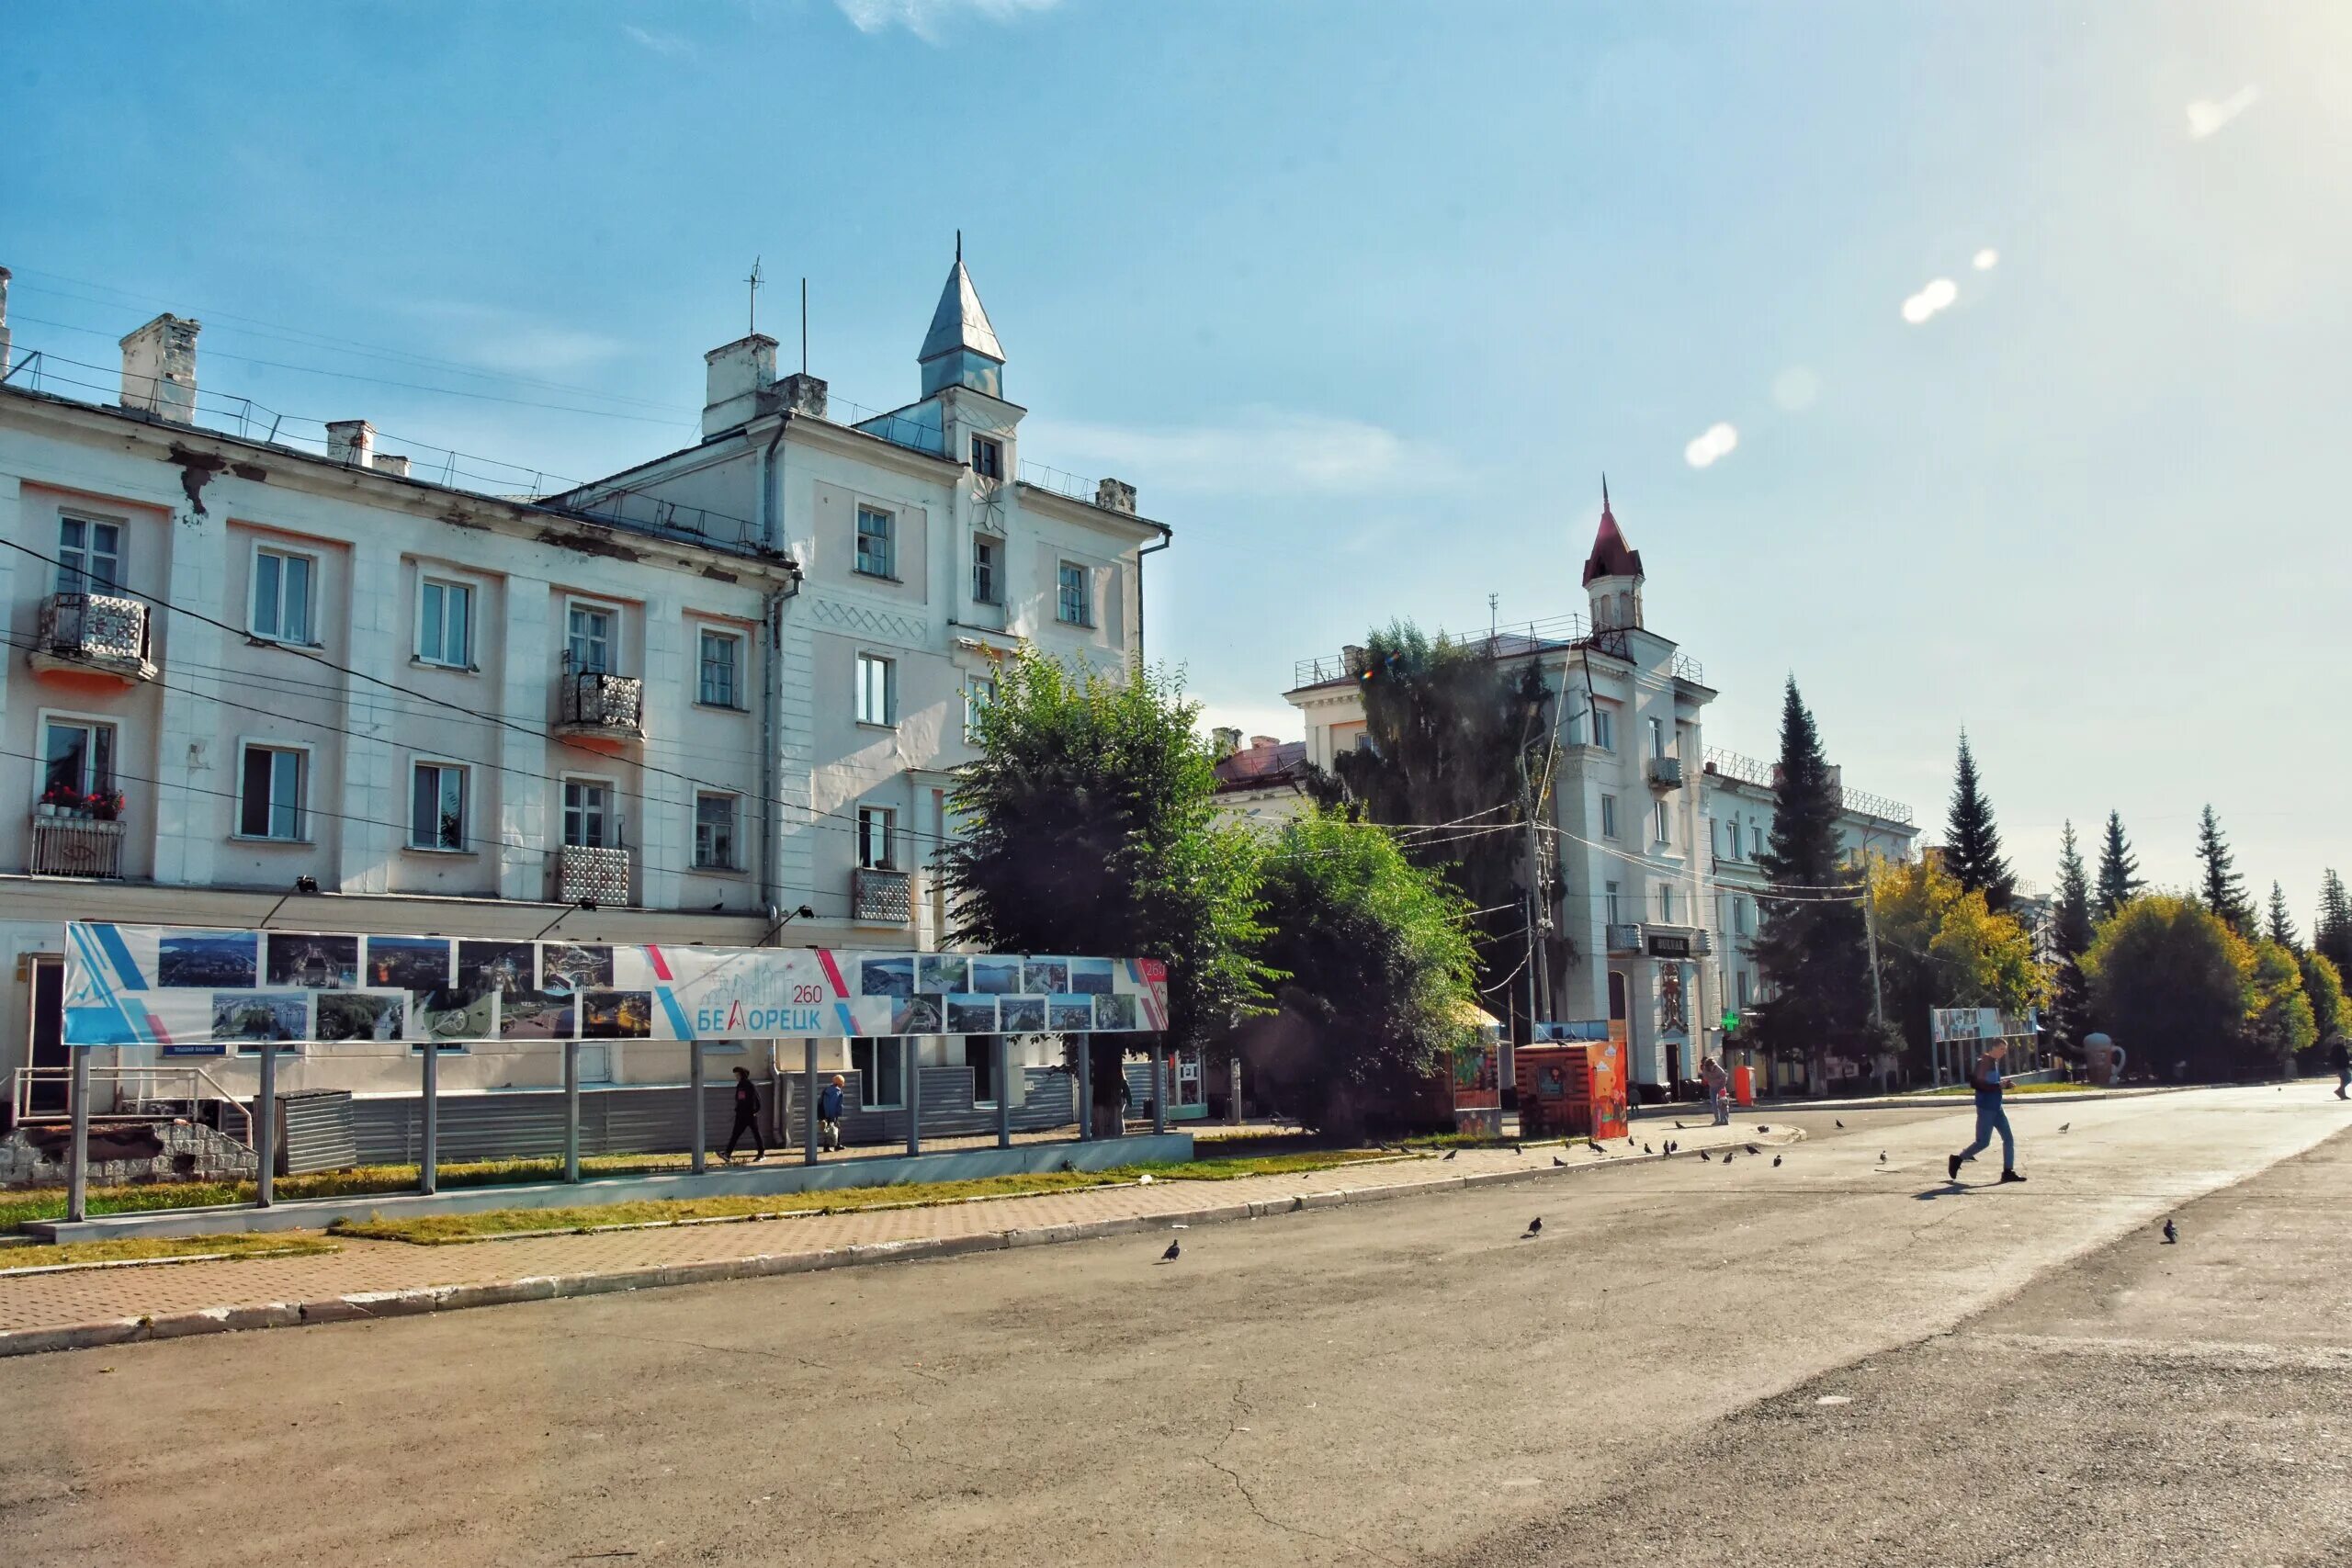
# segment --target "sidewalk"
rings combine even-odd
[[[1640,1162],[1649,1158],[1617,1143],[1603,1156],[1579,1145],[1462,1150],[1455,1158],[1408,1157],[1297,1174],[1218,1180],[1170,1180],[913,1208],[522,1238],[434,1247],[348,1239],[337,1254],[104,1268],[0,1279],[0,1356],[241,1329],[408,1314],[662,1285],[690,1284],[1064,1241],[1187,1224],[1204,1224]],[[1728,1128],[1694,1128],[1674,1134],[1685,1151],[1744,1142],[1786,1145],[1802,1135],[1783,1126],[1765,1134],[1737,1122]]]

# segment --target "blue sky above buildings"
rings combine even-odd
[[[1179,542],[1150,563],[1152,653],[1183,663],[1216,720],[1288,736],[1291,667],[1397,615],[1466,630],[1577,610],[1602,471],[1649,571],[1648,620],[1700,658],[1719,691],[1709,739],[1769,755],[1783,675],[1795,672],[1848,778],[1941,819],[1955,733],[1966,724],[2022,874],[2048,884],[2059,823],[2121,809],[2153,875],[2186,881],[2197,808],[2213,802],[2259,895],[2276,875],[2306,921],[2323,863],[2352,869],[2352,729],[2342,719],[2352,559],[2337,476],[2352,381],[2352,13],[2336,6],[1193,4],[1055,0],[775,0],[774,4],[15,8],[6,65],[14,134],[0,141],[0,263],[14,266],[17,346],[112,367],[115,337],[162,308],[203,319],[202,383],[302,419],[372,418],[390,449],[442,446],[553,475],[597,474],[694,439],[705,350],[741,333],[751,260],[764,258],[761,320],[797,362],[797,280],[809,279],[809,365],[843,399],[881,410],[912,399],[918,348],[959,229],[1027,421],[1024,458],[1130,481]]]

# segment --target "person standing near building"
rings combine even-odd
[[[2008,1049],[2006,1041],[1990,1041],[1970,1074],[1969,1082],[1973,1089],[1977,1122],[1975,1140],[1964,1150],[1948,1157],[1948,1179],[1957,1183],[1961,1166],[1986,1148],[1995,1134],[1998,1133],[2004,1151],[2004,1169],[1998,1180],[2003,1183],[2021,1182],[2027,1179],[2016,1170],[2014,1139],[2004,1106],[2004,1084],[2000,1069]]]
[[[1730,1101],[1728,1075],[1718,1056],[1711,1055],[1702,1059],[1702,1077],[1713,1113],[1714,1125],[1728,1125],[1730,1121]]]
[[[2348,1048],[2346,1036],[2340,1033],[2335,1038],[2331,1053],[2331,1065],[2340,1080],[2335,1096],[2339,1099],[2352,1098],[2352,1094],[2347,1094],[2347,1089],[2352,1089],[2352,1048]]]
[[[756,1160],[764,1160],[764,1143],[757,1122],[762,1101],[748,1068],[739,1066],[734,1069],[735,1077],[733,1122],[729,1137],[722,1152],[722,1159],[731,1164],[738,1141],[748,1134],[754,1145]]]
[[[820,1094],[818,1106],[821,1147],[828,1151],[838,1151],[842,1145],[841,1122],[843,1114],[844,1100],[844,1078],[836,1074]]]

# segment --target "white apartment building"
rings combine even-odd
[[[119,394],[93,389],[94,374],[9,355],[1,272],[0,576],[11,647],[1,668],[0,935],[17,990],[0,1030],[0,1071],[63,1063],[55,1031],[62,921],[72,919],[345,932],[643,942],[917,948],[942,944],[947,915],[931,865],[973,706],[989,700],[999,663],[1023,647],[1113,668],[1142,653],[1141,557],[1168,539],[1115,479],[1081,495],[1021,479],[1021,408],[1002,396],[1003,352],[958,255],[919,355],[922,396],[892,413],[854,423],[830,418],[823,380],[775,374],[775,340],[756,333],[710,352],[700,442],[560,495],[495,496],[435,480],[462,459],[394,453],[364,419],[329,423],[309,450],[197,383],[198,323],[164,314],[124,337]],[[311,1046],[281,1063],[281,1088],[414,1094],[416,1045]],[[561,1053],[545,1041],[467,1042],[440,1064],[444,1094],[556,1085]],[[945,1036],[919,1045],[927,1108],[992,1101],[987,1043]],[[582,1079],[618,1086],[683,1083],[685,1046],[632,1040],[582,1046]],[[858,1070],[861,1107],[882,1114],[904,1103],[895,1047],[823,1043],[825,1067]],[[187,1063],[227,1096],[251,1094],[254,1063],[227,1054]],[[741,1042],[746,1065],[802,1064],[798,1040]],[[1020,1095],[1046,1081],[1048,1046],[1030,1043]],[[972,1077],[965,1096],[934,1091],[929,1069]]]
[[[1549,982],[1556,1021],[1607,1021],[1626,1043],[1633,1082],[1667,1086],[1695,1077],[1702,1056],[1721,1050],[1725,1007],[1764,1001],[1752,958],[1757,892],[1765,885],[1753,862],[1771,830],[1770,770],[1703,745],[1703,713],[1716,696],[1699,663],[1645,623],[1641,557],[1628,546],[1605,496],[1601,522],[1582,573],[1590,611],[1481,637],[1488,656],[1515,669],[1532,661],[1556,700],[1550,843],[1565,892],[1550,917],[1572,952]],[[1329,769],[1341,751],[1368,743],[1360,689],[1363,650],[1350,648],[1340,658],[1302,660],[1286,697],[1303,715],[1308,760]],[[1841,829],[1849,843],[1907,858],[1914,833],[1905,807],[1849,792]],[[1489,1008],[1525,1016],[1522,993],[1488,1001]]]

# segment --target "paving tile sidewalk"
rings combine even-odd
[[[629,1275],[624,1285],[693,1282],[732,1260],[803,1259],[768,1271],[850,1259],[847,1249],[905,1243],[918,1256],[929,1246],[1073,1238],[1122,1224],[1144,1229],[1196,1213],[1205,1219],[1243,1217],[1251,1204],[1288,1207],[1292,1201],[1366,1201],[1491,1179],[1557,1175],[1645,1158],[1620,1142],[1600,1156],[1580,1145],[1531,1146],[1526,1151],[1464,1149],[1452,1160],[1432,1156],[1363,1163],[1311,1172],[1216,1181],[1173,1180],[910,1208],[513,1239],[439,1247],[350,1239],[336,1254],[83,1270],[0,1279],[0,1354],[61,1347],[40,1332],[137,1320],[185,1320],[192,1314],[257,1312],[277,1303],[330,1303],[349,1296],[561,1279],[569,1282]],[[1765,1135],[1738,1124],[1674,1134],[1690,1150],[1748,1140],[1781,1145],[1797,1135],[1781,1127]],[[649,1271],[675,1269],[678,1279],[653,1277]],[[441,1306],[476,1304],[464,1296]]]

